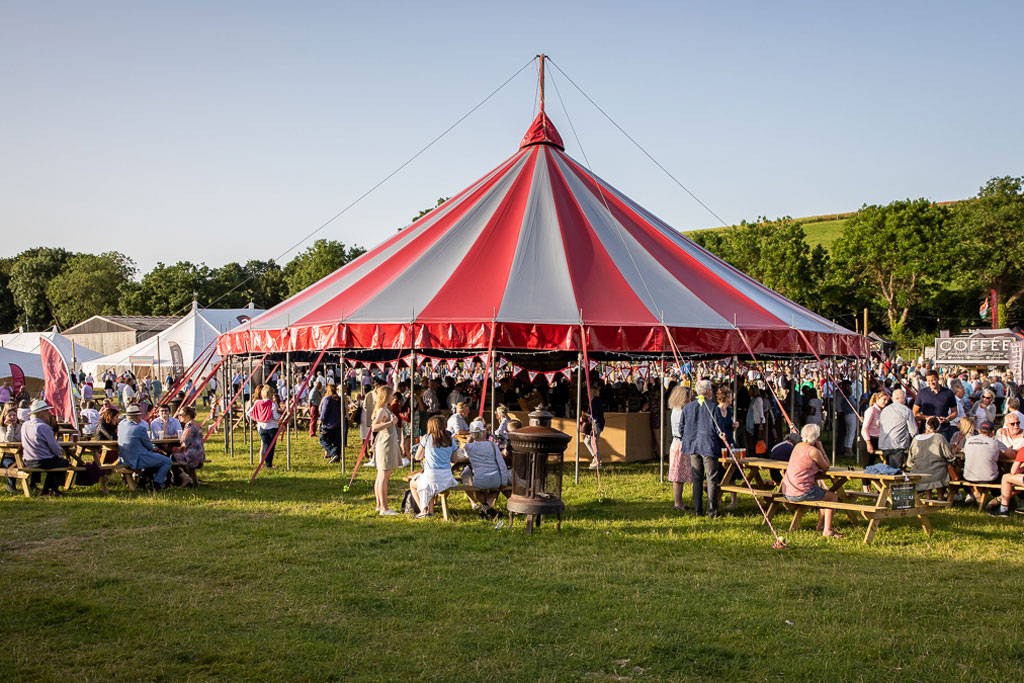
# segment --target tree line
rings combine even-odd
[[[864,308],[869,309],[871,328],[910,346],[921,344],[940,330],[985,325],[979,318],[978,307],[992,289],[997,293],[1001,326],[1017,324],[1024,318],[1024,178],[1005,176],[990,179],[971,200],[943,206],[924,199],[897,200],[883,206],[867,204],[847,219],[843,233],[828,249],[808,246],[804,225],[789,217],[770,220],[763,218],[728,228],[688,233],[688,237],[767,286],[806,307],[851,329]],[[322,238],[282,267],[273,261],[253,260],[214,268],[185,261],[169,265],[160,263],[137,280],[137,268],[130,258],[115,251],[101,254],[74,253],[58,248],[34,248],[0,261],[0,329],[11,330],[22,324],[34,330],[56,324],[63,329],[96,314],[181,315],[195,297],[200,306],[243,307],[251,301],[258,308],[269,308],[343,266],[366,250]]]
[[[966,327],[987,326],[979,315],[979,305],[993,289],[997,293],[999,326],[1020,324],[1024,311],[1024,178],[1005,176],[990,179],[972,199],[950,205],[937,204],[924,199],[897,200],[885,205],[866,205],[847,219],[844,232],[828,249],[808,246],[803,225],[789,217],[773,220],[761,219],[729,228],[691,233],[687,236],[741,270],[794,301],[853,330],[861,310],[869,308],[870,328],[909,346],[920,346],[943,328],[956,333]]]
[[[195,298],[200,307],[241,308],[251,302],[258,308],[268,308],[317,281],[365,252],[361,247],[321,238],[282,267],[273,261],[251,260],[243,264],[232,262],[216,268],[183,260],[169,265],[161,262],[137,280],[138,270],[132,258],[118,252],[97,254],[72,252],[61,248],[37,247],[0,261],[0,330],[9,331],[23,325],[30,330],[46,328],[55,324],[64,329],[95,315],[184,315]]]

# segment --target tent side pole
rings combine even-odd
[[[734,355],[732,358],[732,384],[733,410],[734,418],[738,418],[737,410],[738,394],[738,376],[739,372],[738,361],[738,356]],[[737,430],[734,431],[734,442],[738,442],[737,436],[742,435],[743,437],[742,443],[744,447],[748,446],[746,436],[746,428],[744,423],[740,428],[739,435],[735,433]],[[752,454],[748,452],[746,457],[750,457]],[[751,407],[748,404],[748,412]]]
[[[577,380],[576,425],[576,441],[574,461],[574,483],[579,485],[580,469],[580,459],[579,461],[581,435],[580,428],[581,403],[582,399],[583,367],[582,353],[578,353]]]
[[[254,465],[254,450],[256,434],[254,432],[254,425],[252,419],[247,419],[246,422],[249,438],[249,449],[250,465]],[[254,399],[254,387],[252,380],[254,368],[253,358],[250,354],[249,362],[250,363],[248,381],[249,387],[249,405],[251,405]],[[243,400],[243,413],[247,410],[245,401]],[[245,389],[243,384],[243,399],[244,399]],[[261,367],[263,362],[261,359]]]
[[[496,381],[494,369],[496,353],[492,348],[488,361],[488,370],[491,390],[490,395],[491,418],[490,419],[490,431],[493,435],[495,428],[496,394],[496,390],[495,385]]]
[[[340,402],[341,446],[340,452],[341,458],[341,473],[344,474],[346,470],[347,427],[347,403],[349,399],[347,385],[347,379],[345,370],[344,353],[342,349],[339,354],[338,376],[336,379],[336,385],[340,390],[339,394],[341,398]]]
[[[659,442],[658,446],[659,452],[659,483],[664,483],[665,453],[664,448],[665,438],[665,361],[663,357],[660,362],[660,376],[659,380],[660,390],[660,411]]]
[[[831,439],[832,443],[831,452],[831,464],[834,468],[836,461],[836,443],[838,434],[835,395],[839,389],[831,379],[826,379],[826,382],[831,384],[830,414],[831,428]],[[836,373],[830,372],[831,376],[834,377]],[[833,371],[835,367],[833,363]]]
[[[409,441],[409,446],[410,474],[414,469],[414,454],[417,419],[416,408],[416,399],[415,395],[416,389],[415,374],[414,370],[415,366],[415,351],[413,348],[410,358],[413,363],[413,369],[409,374],[409,388],[410,394],[408,398],[409,402],[409,426],[410,430]]]
[[[790,394],[790,413],[796,427],[799,428],[796,412],[796,393],[798,389],[797,372],[797,367],[796,360],[792,359],[790,362],[791,371]]]
[[[290,350],[286,354],[284,378],[284,383],[286,391],[285,402],[286,409],[290,406],[291,376],[291,369]],[[286,433],[286,471],[290,471],[291,459],[291,417],[286,415],[285,427]]]
[[[223,436],[225,453],[233,458],[234,454],[229,445],[229,435],[233,419],[232,412],[229,410],[225,416],[225,426]],[[230,367],[226,368],[226,373],[230,373]],[[166,389],[170,391],[170,386]],[[227,363],[224,365],[228,365],[231,363]]]

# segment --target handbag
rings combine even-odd
[[[582,435],[587,436],[592,435],[592,424],[590,416],[585,413],[581,413],[579,420],[579,430]]]
[[[505,466],[503,462],[499,462],[497,445],[493,442],[491,442],[497,470],[498,470],[502,477],[501,481],[503,487],[511,485],[511,474]]]
[[[410,514],[415,515],[420,513],[420,509],[410,489],[407,489],[404,494],[401,507],[401,511],[405,514]]]
[[[755,453],[759,455],[763,455],[767,453],[767,447],[766,442],[762,439],[757,441],[755,448]]]

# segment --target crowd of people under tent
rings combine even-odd
[[[174,377],[137,379],[131,372],[104,372],[100,391],[92,376],[82,373],[72,376],[82,403],[82,437],[124,441],[127,456],[138,450],[140,469],[154,469],[157,489],[169,484],[170,460],[141,438],[181,436],[183,457],[202,462],[202,430],[189,406],[200,401],[211,410],[210,423],[237,397],[243,420],[251,422],[259,435],[264,466],[273,470],[277,430],[295,406],[307,416],[309,435],[319,440],[328,464],[339,463],[349,427],[357,427],[370,455],[366,464],[376,468],[375,497],[378,514],[391,515],[387,486],[392,472],[415,461],[423,464],[409,487],[422,516],[431,514],[435,495],[457,484],[451,473],[451,458],[460,450],[475,487],[493,492],[471,496],[475,510],[493,517],[496,490],[508,482],[507,451],[508,431],[521,425],[515,417],[541,405],[555,416],[577,420],[590,469],[601,468],[600,436],[607,411],[648,413],[655,459],[666,452],[675,509],[688,510],[684,486],[691,485],[693,513],[703,514],[705,494],[710,518],[720,515],[721,449],[790,461],[782,492],[808,500],[831,495],[816,486],[814,475],[842,457],[857,458],[859,465],[932,473],[918,488],[942,492],[954,474],[966,481],[1003,484],[993,514],[1008,515],[1013,486],[1024,486],[1024,432],[1020,431],[1023,385],[1018,385],[1012,373],[944,366],[898,358],[863,361],[852,359],[746,362],[734,359],[667,361],[591,362],[589,391],[577,391],[578,368],[544,374],[505,363],[483,397],[487,365],[476,359],[414,371],[404,365],[321,366],[311,378],[297,370],[288,378],[277,368],[260,383],[239,369],[220,391],[215,376],[183,382]],[[34,415],[24,386],[17,393],[8,384],[0,388],[5,436],[14,441],[26,422],[46,420]],[[1009,474],[1000,474],[997,462],[1010,454],[1016,459]],[[33,450],[34,462],[57,462],[58,454]],[[822,429],[832,434],[832,458],[820,441]],[[164,386],[175,388],[173,397],[164,396]],[[823,531],[835,534],[827,520]],[[139,445],[130,446],[129,431]]]

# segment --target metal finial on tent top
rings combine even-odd
[[[540,113],[544,113],[545,109],[545,62],[547,58],[544,53],[537,55],[537,59],[539,59],[539,109]]]

